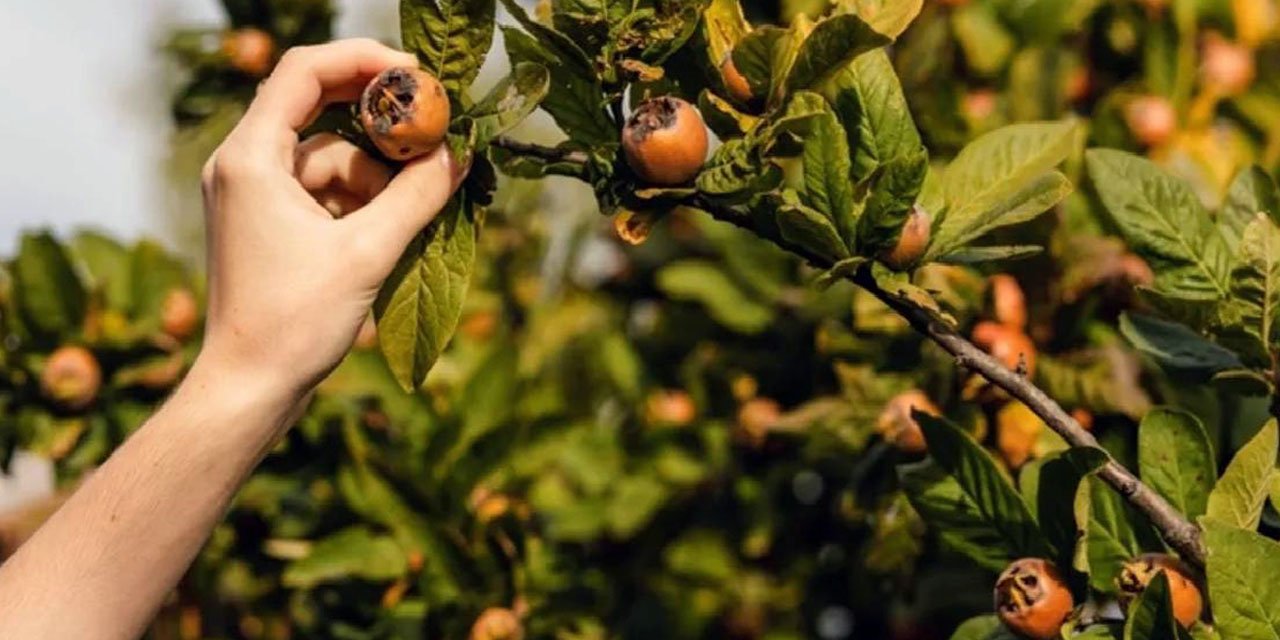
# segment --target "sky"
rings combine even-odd
[[[62,232],[89,225],[132,239],[147,235],[165,239],[167,207],[162,170],[170,131],[167,102],[173,79],[157,49],[168,25],[220,25],[223,17],[217,0],[128,0],[120,3],[97,0],[8,0],[0,3],[0,162],[0,255],[11,255],[22,231],[45,227]],[[393,28],[396,0],[339,0],[338,35],[387,36]]]

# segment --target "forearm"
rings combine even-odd
[[[235,491],[269,449],[297,403],[297,395],[267,380],[252,380],[200,362],[168,402],[105,463],[17,554],[0,567],[0,638],[133,638],[139,636],[223,515]]]

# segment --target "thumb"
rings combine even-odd
[[[356,225],[352,232],[369,239],[379,255],[387,255],[393,263],[418,233],[429,224],[443,208],[461,183],[470,165],[454,160],[447,145],[442,145],[433,152],[406,164],[384,189],[365,206],[342,219],[339,223]]]

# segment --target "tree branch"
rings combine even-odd
[[[1071,446],[1094,448],[1107,454],[1107,461],[1096,474],[1147,517],[1171,546],[1187,561],[1199,568],[1203,568],[1206,552],[1197,526],[1188,520],[1162,497],[1114,459],[1091,435],[1057,403],[1024,376],[1010,369],[962,336],[950,325],[935,317],[932,312],[909,300],[881,288],[867,269],[861,269],[847,277],[850,281],[872,294],[909,322],[914,329],[940,346],[954,357],[958,365],[975,372],[1025,405]],[[706,211],[717,219],[754,231],[746,216],[699,196],[692,197],[690,205]],[[802,248],[773,239],[788,250],[800,256],[817,268],[829,269],[831,262]]]
[[[518,155],[535,157],[548,162],[565,162],[583,164],[587,162],[588,158],[585,152],[518,141],[506,136],[499,136],[490,141],[490,145],[504,149]]]

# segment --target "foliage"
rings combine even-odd
[[[909,2],[793,0],[766,7],[727,0],[549,0],[530,13],[513,1],[402,0],[402,43],[447,86],[454,109],[450,146],[475,158],[466,186],[404,256],[377,302],[379,349],[358,348],[322,386],[313,405],[243,490],[154,632],[179,637],[462,637],[486,607],[512,608],[530,637],[1011,638],[990,613],[994,574],[1019,556],[1049,557],[1068,575],[1079,608],[1063,632],[1073,638],[1269,638],[1280,632],[1271,566],[1279,561],[1276,409],[1280,194],[1276,189],[1275,26],[1265,27],[1267,0],[1146,2],[1036,1]],[[1,277],[0,444],[49,454],[68,482],[103,459],[164,394],[137,385],[136,368],[194,350],[157,338],[157,303],[170,288],[198,283],[152,243],[126,249],[103,237],[30,235]],[[1104,471],[1119,463],[1203,532],[1210,615],[1187,631],[1173,622],[1168,581],[1158,576],[1125,612],[1114,606],[1122,564],[1142,553],[1169,551],[1159,526]],[[1068,445],[1033,409],[963,370],[874,295],[848,279],[923,311],[931,322],[979,341],[984,323],[1032,346],[1007,362],[1089,426],[1101,447]],[[720,142],[694,181],[673,188],[643,184],[620,154],[619,131],[640,99],[671,94],[695,103]],[[94,405],[74,412],[50,404],[36,384],[47,353],[62,343],[86,344],[102,362],[108,383]],[[946,417],[913,414],[929,449],[923,458],[898,449],[880,414],[896,395],[922,389]],[[1208,70],[1215,32],[1246,47],[1259,75],[1244,91],[1225,91]],[[895,272],[880,261],[916,208],[931,217],[930,236],[913,268]],[[558,210],[544,196],[567,189],[576,180],[639,247],[617,242],[604,220]],[[1166,139],[1149,145],[1128,108],[1142,96],[1167,97],[1177,117]],[[534,111],[546,113],[561,135],[551,147],[513,140]],[[498,33],[508,75],[484,94],[475,85]],[[986,275],[1013,272],[1027,300],[1019,320]],[[364,143],[345,105],[316,124]],[[719,70],[727,58],[745,78],[753,99],[734,98]],[[218,100],[245,100],[249,86],[214,90]]]

